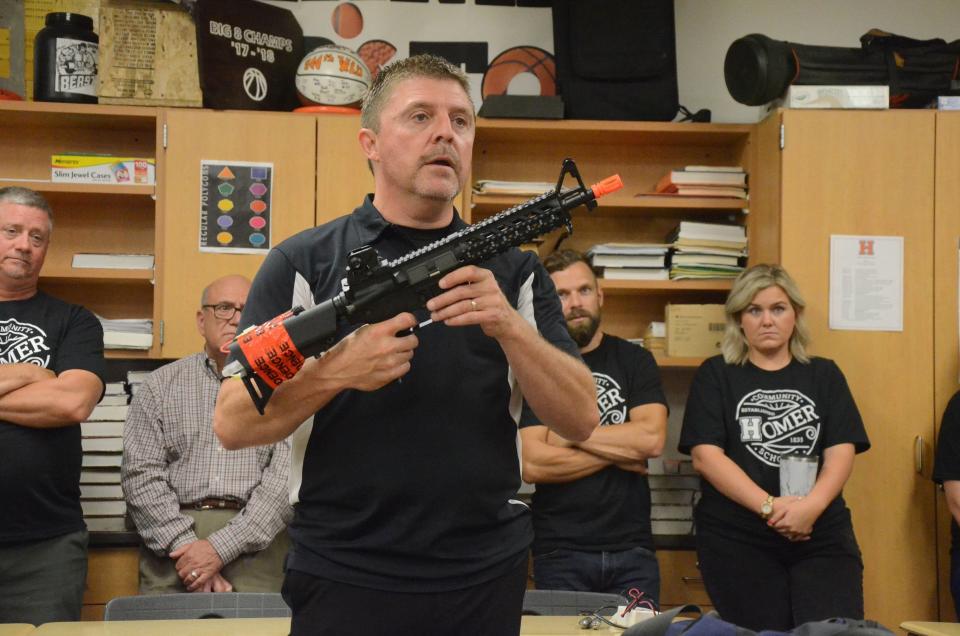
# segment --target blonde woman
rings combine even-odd
[[[727,323],[721,355],[706,360],[697,372],[688,396],[679,449],[690,454],[702,479],[702,497],[696,509],[698,560],[709,596],[723,619],[751,629],[787,630],[804,622],[839,616],[863,619],[862,562],[849,514],[840,491],[852,472],[854,455],[870,448],[860,414],[841,371],[833,361],[807,355],[809,336],[802,317],[805,304],[795,283],[784,269],[775,265],[757,265],[743,272],[735,282],[725,306]],[[780,461],[787,454],[820,458],[815,480],[806,496],[780,496]]]

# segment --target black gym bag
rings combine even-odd
[[[923,107],[938,95],[952,94],[951,81],[956,79],[960,62],[960,39],[947,44],[943,39],[917,40],[873,29],[860,37],[861,49],[807,45],[775,40],[760,34],[748,35],[733,42],[727,52],[724,67],[726,85],[732,97],[739,102],[751,106],[762,105],[783,95],[789,85],[889,85],[891,107]]]

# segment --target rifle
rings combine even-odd
[[[340,294],[308,310],[298,306],[260,325],[248,328],[225,347],[233,360],[223,371],[224,378],[239,374],[260,415],[277,386],[295,375],[302,367],[306,357],[319,355],[333,345],[338,327],[342,322],[355,325],[380,322],[403,312],[423,308],[428,300],[442,292],[436,282],[445,275],[463,266],[479,263],[562,226],[572,233],[571,210],[582,205],[593,210],[597,199],[623,186],[620,176],[614,175],[588,188],[584,184],[573,160],[565,158],[556,188],[391,261],[386,261],[369,245],[352,250],[347,257],[346,277]],[[579,187],[562,190],[562,184],[568,173],[576,179]]]

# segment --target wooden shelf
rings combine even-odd
[[[8,179],[0,178],[0,187],[14,186],[27,188],[46,193],[70,193],[100,195],[155,196],[155,185],[127,185],[80,183],[65,183],[46,181]]]
[[[525,141],[556,142],[561,138],[565,143],[634,144],[668,145],[672,146],[693,145],[710,145],[725,146],[748,137],[752,126],[744,124],[714,124],[626,121],[568,120],[527,120],[478,118],[477,131],[487,141],[506,141],[517,143]]]
[[[672,357],[658,354],[654,356],[659,367],[664,368],[697,368],[707,359],[699,357],[695,358],[681,357]]]
[[[620,280],[600,279],[600,284],[603,291],[608,294],[628,294],[638,292],[670,294],[676,292],[694,292],[709,291],[728,292],[732,287],[732,280],[720,279],[649,281],[645,280]]]
[[[588,212],[583,208],[576,209],[573,214],[605,214],[616,215],[645,213],[687,215],[691,213],[702,214],[723,214],[738,213],[749,207],[749,202],[743,199],[699,197],[683,197],[663,195],[636,195],[615,193],[602,198],[597,208]],[[472,194],[472,218],[476,220],[499,212],[527,201],[532,197],[521,196]]]
[[[85,283],[107,282],[114,283],[126,282],[137,283],[153,281],[154,276],[154,269],[118,269],[96,268],[67,268],[45,267],[41,273],[41,281],[53,281]]]
[[[150,349],[143,350],[137,349],[104,349],[104,357],[110,359],[148,359],[152,357]]]
[[[31,127],[80,129],[85,128],[102,128],[107,125],[112,131],[121,130],[136,130],[150,132],[152,137],[159,112],[159,108],[151,107],[100,105],[98,104],[75,104],[44,102],[34,102],[0,101],[1,126],[13,128]]]

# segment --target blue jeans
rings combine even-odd
[[[568,590],[621,594],[626,597],[629,589],[636,588],[644,593],[643,599],[649,599],[659,605],[660,578],[659,567],[655,554],[646,548],[637,547],[629,550],[614,552],[592,552],[562,549],[553,550],[533,557],[534,580],[537,589]]]

